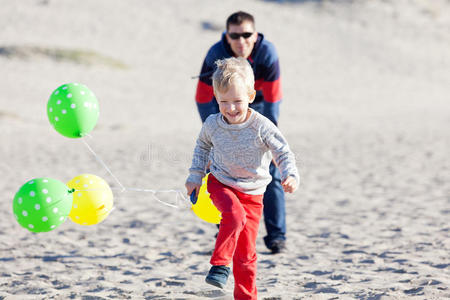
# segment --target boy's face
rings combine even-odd
[[[229,124],[239,124],[244,122],[247,120],[249,103],[253,102],[255,94],[248,94],[248,90],[243,84],[237,83],[230,86],[226,92],[217,92],[215,93],[217,101],[219,105],[219,109],[221,113]]]
[[[250,22],[246,21],[239,25],[230,24],[226,35],[227,40],[230,45],[232,50],[237,57],[242,57],[247,59],[250,55],[253,49],[255,43],[257,39],[257,33],[255,32],[254,25]],[[245,33],[251,33],[251,36],[246,38],[242,36]],[[240,36],[237,38],[233,35],[238,33]],[[235,39],[231,38],[234,37]]]

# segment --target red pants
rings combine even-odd
[[[214,204],[222,214],[222,218],[216,242],[215,248],[210,261],[211,265],[228,265],[233,261],[233,273],[235,281],[234,296],[235,299],[257,299],[256,280],[256,239],[263,208],[262,200],[264,195],[251,195],[240,192],[219,182],[211,173],[208,178],[207,189]]]

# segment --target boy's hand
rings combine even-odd
[[[289,176],[281,183],[284,191],[288,193],[292,193],[296,191],[298,186],[298,184],[295,178],[291,176]]]
[[[185,186],[187,190],[187,195],[189,196],[191,195],[194,190],[195,192],[195,199],[199,198],[198,197],[199,192],[201,185],[202,184],[191,183],[193,182],[187,182],[185,185]]]

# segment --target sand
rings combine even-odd
[[[190,77],[197,75],[208,47],[219,39],[227,15],[239,9],[247,10],[256,16],[257,29],[275,44],[280,55],[284,97],[279,125],[296,155],[302,180],[299,191],[287,197],[288,252],[273,256],[263,245],[264,227],[262,222],[257,242],[259,299],[444,299],[450,297],[450,89],[450,3],[444,0],[328,1],[150,1],[0,0],[0,171],[2,175],[0,182],[0,299],[232,299],[233,279],[223,291],[203,283],[214,242],[215,227],[198,219],[190,210],[187,202],[176,201],[175,194],[157,194],[161,200],[179,206],[174,208],[156,201],[150,193],[128,191],[120,192],[119,185],[79,140],[64,138],[50,126],[46,114],[46,103],[51,92],[65,82],[85,83],[96,95],[100,104],[100,120],[87,141],[125,187],[158,190],[183,190],[194,144],[201,125],[194,101],[196,81]],[[18,225],[12,213],[12,200],[19,187],[33,177],[51,177],[65,182],[82,173],[96,174],[106,180],[114,190],[115,209],[104,222],[94,226],[81,226],[68,220],[50,233],[33,234]]]

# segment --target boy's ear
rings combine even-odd
[[[249,103],[252,103],[254,100],[256,96],[256,90],[254,90],[249,96]]]

